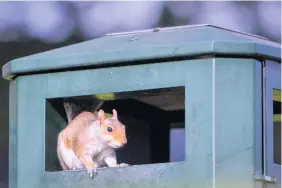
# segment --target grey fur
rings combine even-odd
[[[99,108],[103,103],[104,102],[95,98],[87,99],[77,98],[75,99],[63,99],[63,105],[66,112],[67,118],[69,123],[80,113],[83,111],[86,111],[93,112]]]

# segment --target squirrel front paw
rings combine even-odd
[[[97,171],[97,166],[95,165],[91,165],[93,166],[88,166],[87,168],[87,172],[90,177],[93,178],[94,174],[95,174],[99,173]]]

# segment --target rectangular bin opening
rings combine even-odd
[[[118,163],[126,163],[130,165],[135,165],[172,162],[180,162],[185,160],[184,156],[185,148],[185,87],[179,87],[156,89],[114,93],[95,94],[88,96],[83,96],[67,98],[46,99],[45,149],[45,171],[58,171],[62,170],[57,157],[57,140],[59,132],[67,126],[69,118],[78,114],[82,111],[87,111],[92,112],[96,115],[101,108],[109,118],[112,116],[112,108],[117,111],[119,121],[123,123],[126,127],[127,143],[123,148],[116,149]],[[67,112],[64,105],[66,101],[70,104],[72,104],[71,113]]]

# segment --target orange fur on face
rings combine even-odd
[[[103,133],[106,135],[108,135],[112,137],[114,141],[118,141],[121,144],[125,144],[126,142],[125,128],[123,125],[121,126],[120,127],[121,123],[120,123],[116,121],[111,121],[106,123],[105,123],[101,126],[103,126]],[[112,128],[112,132],[110,132],[108,131],[108,127],[111,127]],[[118,126],[117,126],[114,124],[118,124]]]

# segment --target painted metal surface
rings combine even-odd
[[[21,76],[16,79],[11,89],[16,88],[16,96],[11,95],[10,101],[17,106],[10,105],[15,116],[11,116],[11,123],[15,119],[19,121],[13,126],[17,128],[13,138],[17,140],[16,144],[10,144],[11,151],[17,151],[9,154],[11,158],[10,175],[10,184],[13,188],[61,187],[115,187],[118,185],[125,185],[123,187],[151,187],[157,185],[164,187],[182,187],[189,186],[186,176],[189,170],[185,164],[176,163],[151,166],[144,165],[102,170],[95,180],[91,180],[85,172],[44,172],[45,124],[45,99],[54,97],[86,95],[96,93],[113,92],[176,86],[185,85],[189,77],[196,74],[199,81],[195,87],[204,89],[202,95],[198,95],[192,98],[196,101],[198,96],[208,101],[210,97],[205,94],[209,91],[211,68],[210,60],[200,60],[188,62],[175,62],[159,64],[132,66],[129,71],[129,67],[92,70],[25,76]],[[190,169],[190,174],[198,176],[199,183],[205,183],[200,176],[204,174],[195,173],[195,170]],[[197,159],[197,154],[193,153],[187,156]],[[125,74],[131,79],[123,79]],[[103,82],[96,82],[103,78]],[[77,178],[73,178],[75,174],[77,174]],[[170,71],[173,66],[174,71]],[[121,84],[116,84],[118,80]],[[202,105],[206,101],[201,101]],[[205,166],[205,164],[201,164],[199,160],[200,165]]]
[[[254,91],[253,91],[255,96],[254,101],[255,117],[254,121],[255,125],[254,135],[255,143],[255,156],[254,161],[255,169],[254,174],[262,174],[263,168],[263,146],[262,148],[263,138],[262,139],[263,130],[263,86],[262,88],[263,82],[263,63],[259,61],[256,61],[255,66],[255,78]],[[256,181],[255,183],[255,187],[258,188],[263,188],[264,184],[260,181]]]
[[[147,33],[161,31],[177,30],[182,29],[194,28],[205,27],[212,27],[224,30],[229,31],[236,33],[250,36],[255,38],[267,40],[269,39],[261,36],[260,36],[236,30],[233,30],[221,27],[222,26],[207,24],[196,24],[194,25],[184,25],[180,26],[164,27],[159,27],[151,29],[140,30],[125,32],[109,33],[105,35],[109,36],[124,35],[130,34]]]
[[[256,143],[256,123],[260,117],[256,108],[261,104],[257,100],[256,93],[259,89],[256,80],[258,76],[257,68],[258,62],[251,59],[241,59],[215,58],[141,65],[108,68],[55,73],[49,73],[25,76],[20,76],[11,82],[10,101],[10,170],[10,188],[29,188],[48,187],[77,188],[96,187],[107,188],[122,187],[147,188],[151,187],[172,188],[192,188],[196,187],[209,188],[213,186],[220,187],[238,187],[245,188],[254,187],[255,183],[252,176],[257,169],[255,161]],[[185,162],[144,165],[138,165],[120,168],[108,169],[100,169],[97,177],[91,180],[84,171],[70,172],[45,172],[45,107],[46,99],[70,96],[79,96],[100,93],[116,92],[168,87],[185,86],[185,133],[186,137],[185,152]]]
[[[253,187],[257,184],[257,188],[262,186],[253,180],[253,173],[259,170],[258,167],[256,155],[261,151],[257,147],[257,137],[261,136],[256,134],[257,130],[261,124],[261,111],[261,100],[256,98],[257,92],[261,92],[261,86],[257,84],[256,78],[259,78],[261,74],[259,67],[260,63],[254,60],[231,59],[219,58],[215,59],[215,104],[214,108],[215,128],[214,134],[215,142],[215,188],[238,187],[242,187],[246,188]]]
[[[266,63],[266,74],[265,72],[266,78],[266,94],[265,98],[266,102],[266,130],[265,134],[266,142],[266,149],[265,147],[266,153],[266,164],[265,175],[276,178],[276,183],[269,183],[267,184],[267,188],[276,188],[281,187],[281,165],[275,163],[274,161],[274,157],[273,152],[275,148],[274,147],[273,138],[274,134],[273,111],[273,89],[277,89],[281,90],[281,65],[276,63],[276,62],[269,61],[267,62]]]
[[[117,34],[112,34],[93,40],[29,56],[11,61],[3,67],[3,78],[12,79],[10,83],[10,117],[9,184],[10,188],[27,188],[50,187],[77,188],[96,187],[105,188],[124,187],[145,188],[149,187],[174,188],[215,188],[236,187],[247,188],[252,187],[263,188],[262,182],[255,181],[253,175],[266,173],[277,178],[278,184],[267,184],[267,188],[275,188],[281,184],[279,173],[282,167],[273,163],[272,158],[272,102],[272,87],[281,88],[281,82],[276,81],[281,74],[279,69],[281,61],[281,45],[259,37],[209,25],[202,26],[165,28],[140,32]],[[63,119],[53,120],[52,116],[56,111],[48,111],[46,99],[54,98],[79,96],[103,93],[120,92],[170,87],[185,86],[185,162],[139,165],[110,169],[100,169],[97,177],[90,179],[84,171],[60,172],[45,172],[45,163],[48,153],[45,154],[46,140],[46,126],[55,121],[59,122],[60,126],[65,123]],[[272,61],[266,61],[267,72],[266,78],[266,144],[267,156],[263,156],[262,141],[263,126],[262,99],[263,89],[262,66],[256,59]],[[207,54],[216,55],[237,55],[236,58],[216,58],[181,60],[176,58],[184,57],[188,58]],[[244,55],[255,59],[251,59],[242,59]],[[109,66],[101,68],[104,64]]]
[[[136,64],[136,61],[148,61],[145,63],[150,63],[150,60],[156,59],[175,58],[185,56],[194,56],[204,54],[213,54],[211,55],[222,54],[245,55],[269,59],[273,59],[278,61],[281,57],[280,50],[282,45],[261,38],[240,33],[217,27],[207,25],[200,27],[190,27],[179,29],[161,30],[157,32],[150,32],[111,36],[106,36],[96,39],[48,51],[17,59],[10,62],[3,66],[3,77],[6,79],[12,79],[15,75],[45,71],[75,68],[83,68],[91,66],[114,65],[124,66],[131,62],[131,64]]]

